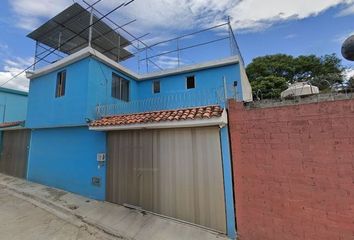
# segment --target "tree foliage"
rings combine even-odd
[[[341,61],[335,54],[329,55],[325,55],[320,57],[313,55],[301,56],[295,57],[283,54],[277,54],[275,55],[269,55],[255,58],[246,68],[247,73],[254,92],[256,93],[262,92],[264,98],[276,97],[280,97],[280,92],[286,89],[288,85],[297,82],[309,82],[322,90],[330,88],[335,84],[339,84],[343,83],[343,75],[344,69],[341,65]]]
[[[252,88],[254,89],[255,97],[259,99],[270,98],[277,98],[280,96],[281,92],[287,89],[288,83],[287,85],[287,80],[283,77],[269,76],[265,76],[267,77],[261,77],[257,78],[257,81],[252,82]]]
[[[350,92],[353,92],[354,90],[354,76],[353,76],[348,80],[347,85],[347,87]]]

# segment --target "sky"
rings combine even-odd
[[[147,45],[160,41],[223,23],[229,18],[246,65],[254,58],[262,55],[282,53],[296,56],[312,54],[321,55],[334,53],[342,58],[340,52],[342,42],[354,32],[354,0],[209,0],[136,0],[127,6],[117,10],[109,16],[117,23],[121,25],[132,20],[137,20],[125,28],[135,36],[141,36],[148,33],[143,39]],[[0,22],[0,85],[25,68],[33,63],[33,57],[35,49],[35,42],[25,36],[75,1],[86,7],[82,0],[4,0],[1,7]],[[211,57],[224,57],[228,55],[229,42],[224,40],[210,45],[191,49],[180,54],[180,64],[192,64]],[[225,28],[219,28],[215,30],[181,40],[179,47],[222,38],[228,35]],[[161,56],[153,59],[156,64],[163,68],[174,67],[178,64],[176,53],[171,55]],[[5,87],[27,91],[29,82],[24,74],[2,86]],[[102,0],[95,6],[102,12],[107,13],[113,8],[124,2],[124,0]],[[163,44],[153,52],[149,56],[176,48],[176,41],[169,45]],[[354,62],[343,60],[342,64],[348,68],[348,76],[354,74]],[[91,4],[94,0],[86,0]],[[139,67],[144,68],[144,63]]]

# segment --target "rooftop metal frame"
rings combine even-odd
[[[165,70],[154,61],[155,57],[176,53],[178,58],[178,69],[181,63],[180,54],[186,50],[226,40],[230,42],[230,56],[239,56],[240,62],[244,65],[242,56],[239,49],[229,18],[227,22],[208,28],[192,32],[184,35],[159,42],[148,46],[142,39],[150,33],[137,37],[125,29],[126,26],[135,22],[136,20],[130,21],[122,25],[118,25],[108,16],[118,9],[127,6],[135,0],[127,0],[104,15],[94,6],[103,0],[96,0],[94,3],[90,4],[84,0],[80,0],[88,7],[84,8],[80,4],[75,3],[31,33],[28,36],[36,41],[34,63],[12,77],[0,85],[0,87],[5,85],[25,72],[31,69],[35,70],[37,65],[41,62],[49,64],[53,63],[87,46],[89,46],[99,51],[108,57],[118,62],[126,60],[133,56],[137,57],[138,73],[148,73],[154,70]],[[228,29],[228,37],[224,37],[191,45],[181,47],[180,43],[183,39],[226,26]],[[168,51],[161,51],[156,49],[157,45],[176,42],[176,48]],[[136,52],[132,53],[125,49],[126,45],[134,48]],[[145,62],[146,70],[141,67],[141,62]],[[69,16],[61,15],[66,11]],[[115,27],[110,27],[107,22],[108,22]]]
[[[152,69],[163,70],[163,68],[156,63],[155,59],[162,56],[176,53],[178,61],[177,67],[181,66],[181,53],[186,50],[223,41],[228,40],[230,45],[230,55],[238,55],[243,64],[243,60],[230,22],[230,18],[225,22],[211,27],[196,31],[149,45],[147,45],[142,39],[150,33],[137,37],[125,29],[126,26],[137,21],[135,20],[130,21],[122,25],[119,25],[96,8],[84,0],[81,1],[88,7],[86,9],[76,2],[27,36],[36,40],[35,62],[44,54],[58,45],[58,49],[51,54],[51,56],[55,55],[57,59],[53,60],[49,60],[45,58],[41,59],[44,63],[49,64],[75,52],[85,47],[90,46],[117,62],[123,61],[133,56],[137,56],[138,73],[144,72],[149,73]],[[182,46],[181,42],[185,39],[202,33],[218,29],[227,27],[228,34],[223,37],[186,46]],[[155,48],[164,44],[168,44],[176,42],[176,47],[166,51],[159,51]],[[60,42],[73,36],[72,41],[60,46]],[[133,54],[124,49],[124,48],[130,46],[136,50]],[[97,26],[86,28],[95,21]],[[80,33],[79,29],[88,28]],[[145,62],[145,69],[140,65]],[[113,26],[109,26],[103,19]],[[127,37],[122,36],[123,32]],[[76,45],[71,48],[70,45]]]
[[[153,60],[159,57],[175,53],[177,58],[177,67],[179,68],[181,65],[181,52],[190,49],[197,48],[202,46],[209,45],[219,42],[224,41],[229,41],[230,49],[230,56],[238,56],[241,63],[244,67],[244,61],[237,42],[236,37],[232,28],[230,17],[228,17],[226,22],[210,27],[192,32],[176,37],[161,41],[138,49],[138,51],[132,54],[138,56],[138,65],[139,73],[141,68],[140,66],[141,62],[145,62],[146,72],[150,72],[149,62],[156,66],[156,64]],[[181,42],[185,39],[207,32],[218,30],[223,29],[221,28],[226,28],[227,32],[227,36],[223,36],[218,38],[202,42],[203,41],[197,43],[181,47]],[[150,54],[148,50],[152,50],[158,46],[171,43],[175,43],[175,47],[173,47],[169,50],[160,52],[154,54]],[[141,58],[140,55],[145,52],[145,56]],[[162,67],[157,66],[158,70],[164,70],[160,68]]]
[[[128,40],[117,31],[118,28],[112,28],[102,20],[108,16],[98,17],[93,10],[93,6],[89,5],[89,7],[85,9],[79,3],[75,3],[63,11],[29,34],[28,37],[36,41],[35,60],[42,59],[40,60],[49,63],[54,62],[46,57],[41,59],[42,55],[50,50],[54,50],[51,56],[56,55],[58,59],[57,60],[63,57],[63,55],[69,55],[89,46],[102,53],[113,60],[118,62],[123,61],[133,56],[131,53],[124,48],[130,45],[132,43]],[[121,28],[134,22],[134,20],[118,27]]]

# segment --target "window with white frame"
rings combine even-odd
[[[114,73],[112,75],[112,87],[111,89],[112,97],[115,98],[125,101],[129,102],[129,81],[125,79]]]
[[[66,77],[66,70],[65,70],[57,73],[56,89],[55,96],[56,98],[63,97],[65,94]]]

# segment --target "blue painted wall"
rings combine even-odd
[[[36,128],[83,125],[86,118],[93,119],[97,118],[96,113],[96,105],[116,104],[123,103],[128,109],[120,113],[139,111],[152,111],[146,107],[142,108],[136,100],[164,97],[171,95],[177,95],[183,97],[179,100],[161,101],[159,106],[153,106],[157,109],[178,108],[194,105],[193,106],[214,104],[218,103],[224,105],[217,100],[223,92],[224,76],[229,87],[236,81],[238,82],[237,89],[238,96],[241,97],[240,70],[238,64],[233,64],[221,67],[202,70],[159,78],[141,81],[137,81],[117,71],[93,58],[89,57],[59,70],[32,80],[30,84],[28,110],[26,126],[30,128]],[[130,81],[130,96],[131,104],[127,104],[117,99],[111,97],[112,74],[113,72],[125,78]],[[65,96],[59,98],[55,98],[55,92],[57,73],[65,69],[67,73]],[[186,84],[186,77],[194,74],[196,81],[196,88],[192,89],[187,89]],[[152,86],[154,80],[160,80],[161,92],[157,94],[153,93]],[[179,94],[187,93],[187,97]],[[45,118],[37,117],[45,115]]]
[[[0,122],[7,122],[22,121],[26,119],[27,109],[27,93],[19,91],[4,88],[0,88]]]
[[[74,126],[86,124],[85,118],[93,119],[96,118],[95,109],[98,104],[110,104],[123,102],[119,100],[111,97],[112,73],[113,72],[129,80],[130,80],[130,95],[132,100],[137,98],[136,95],[137,91],[136,89],[137,85],[136,81],[116,71],[92,58],[87,58],[69,65],[59,70],[31,80],[30,85],[28,108],[26,127],[31,128],[44,128],[66,126]],[[66,80],[65,95],[58,98],[55,97],[55,93],[57,77],[57,73],[66,69]]]
[[[229,93],[235,80],[237,83],[236,91],[241,99],[241,79],[239,66],[237,63],[225,66],[201,70],[180,74],[147,80],[141,81],[138,84],[138,96],[140,100],[143,99],[160,98],[164,99],[160,104],[162,109],[168,109],[181,108],[193,106],[201,106],[218,104],[224,107],[224,77]],[[191,89],[187,89],[187,85],[186,80],[188,76],[195,76],[195,88]],[[153,93],[153,82],[157,80],[160,81],[160,93]],[[172,95],[175,97],[168,98]]]
[[[75,125],[84,124],[86,115],[88,69],[89,59],[84,59],[65,68],[37,78],[30,81],[30,85],[26,126],[30,128]],[[57,73],[65,69],[66,71],[66,83],[65,96],[57,98],[55,98],[56,85],[57,77]]]
[[[139,105],[139,100],[163,97],[173,95],[177,96],[176,99],[162,100],[154,109],[164,109],[181,108],[192,105],[197,106],[208,105],[217,103],[223,105],[218,100],[223,93],[223,78],[225,77],[229,88],[235,80],[238,82],[237,89],[238,96],[241,96],[240,71],[238,63],[226,66],[159,78],[141,81],[137,81],[117,71],[93,58],[88,57],[59,70],[40,77],[35,79],[31,80],[30,85],[27,120],[25,125],[30,128],[36,128],[83,125],[86,118],[93,119],[97,118],[96,111],[96,105],[119,104],[123,104],[127,108],[118,113],[152,111],[147,106]],[[130,104],[111,97],[112,74],[113,72],[125,78],[130,81]],[[57,98],[55,98],[55,92],[57,73],[62,70],[66,70],[66,83],[65,96]],[[194,74],[196,81],[196,88],[192,89],[187,89],[186,84],[186,77]],[[152,86],[154,80],[160,80],[161,92],[157,94],[153,93]]]
[[[32,131],[31,141],[31,145],[29,153],[28,176],[29,180],[83,195],[94,199],[101,200],[105,200],[105,167],[98,169],[97,158],[97,153],[106,152],[106,135],[102,132],[89,131],[87,127],[77,127],[73,128],[37,129]],[[91,177],[101,177],[101,187],[96,187],[91,184]]]
[[[234,200],[233,183],[231,158],[230,141],[229,137],[228,126],[224,126],[226,127],[221,128],[220,133],[221,145],[223,164],[224,185],[225,191],[226,210],[227,226],[227,233],[230,238],[235,239],[236,237],[235,221]]]
[[[157,108],[180,108],[191,104],[195,106],[217,103],[217,94],[223,94],[224,76],[229,87],[237,80],[237,93],[241,98],[241,80],[239,64],[233,64],[225,66],[141,81],[130,78],[93,58],[89,57],[59,70],[38,78],[31,80],[29,96],[27,126],[33,129],[29,157],[28,179],[37,182],[63,189],[89,197],[101,200],[105,200],[105,168],[97,169],[96,153],[106,152],[106,140],[105,133],[89,131],[85,125],[85,118],[93,119],[97,117],[95,110],[97,105],[117,104],[124,102],[111,97],[112,71],[130,81],[130,96],[131,104],[127,107],[134,111],[151,111],[133,104],[142,100],[186,93],[191,97],[165,102],[161,102]],[[228,236],[235,237],[235,225],[232,186],[231,163],[227,128],[222,128],[221,134],[227,213]],[[55,99],[55,89],[57,73],[65,69],[67,73],[65,96]],[[196,81],[196,88],[187,90],[186,77],[194,74]],[[101,187],[96,187],[91,184],[91,179],[94,175],[102,178]],[[153,80],[160,80],[161,93],[153,94]],[[78,125],[82,127],[66,127]],[[203,98],[199,97],[202,92]]]
[[[87,115],[90,119],[94,119],[97,117],[95,113],[96,106],[99,105],[113,104],[122,103],[126,103],[118,99],[111,97],[112,76],[112,72],[124,78],[129,81],[129,96],[131,101],[138,99],[137,81],[120,72],[117,71],[108,66],[93,58],[90,58],[90,62],[88,88],[87,111]]]
[[[239,66],[238,64],[233,64],[231,65],[201,70],[180,74],[170,76],[166,76],[161,78],[156,78],[139,82],[138,86],[139,90],[138,95],[139,99],[150,98],[158,96],[170,95],[176,93],[206,91],[208,90],[215,91],[218,89],[223,88],[224,84],[224,76],[228,85],[232,85],[234,81],[238,81],[238,92],[241,93],[241,86],[240,84],[241,78]],[[187,89],[186,78],[191,75],[195,75],[195,89]],[[152,85],[154,80],[160,80],[160,84],[161,92],[157,94],[153,94]]]

